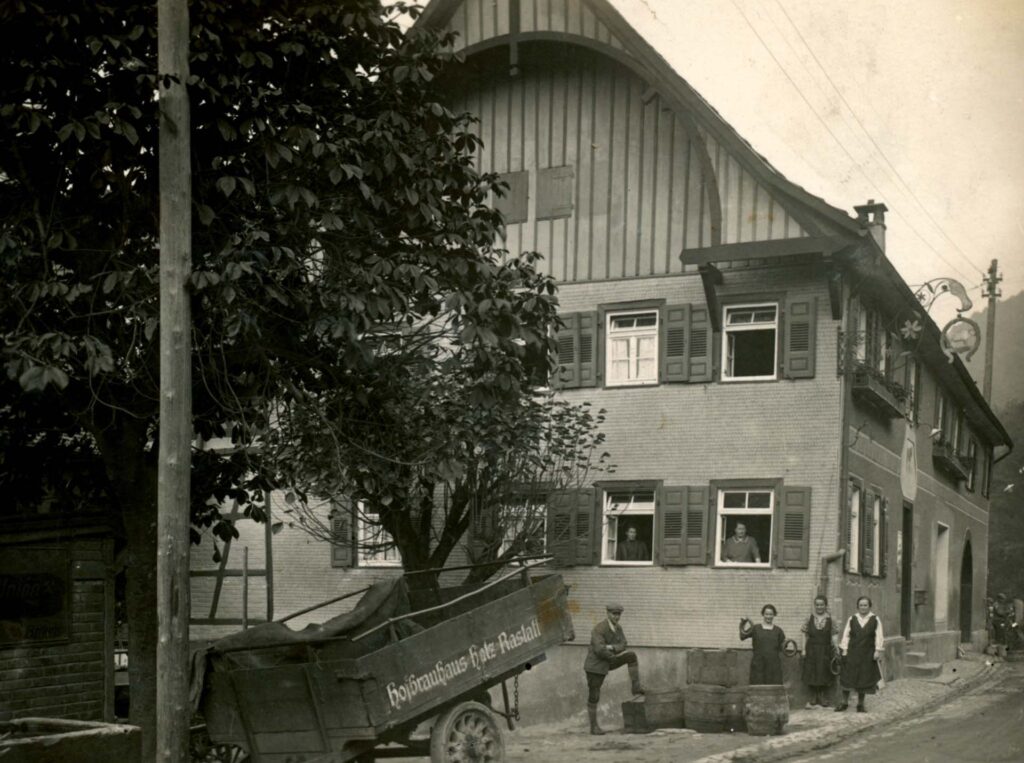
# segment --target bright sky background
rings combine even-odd
[[[1024,290],[1024,0],[620,0],[611,0],[623,15],[728,122],[788,179],[853,215],[853,206],[872,198],[887,204],[887,255],[912,287],[942,275],[958,279],[967,287],[977,309],[983,307],[980,284],[992,258],[999,259],[1004,299]],[[956,300],[944,296],[931,313],[941,324],[955,313]]]

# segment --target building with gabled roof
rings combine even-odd
[[[561,394],[608,410],[605,431],[617,472],[582,489],[548,496],[547,548],[571,585],[581,635],[602,618],[609,598],[626,604],[625,631],[665,682],[702,681],[715,671],[728,682],[745,682],[744,652],[704,652],[740,648],[736,623],[771,601],[787,634],[797,636],[817,591],[829,595],[834,616],[849,617],[859,595],[869,595],[885,627],[889,675],[900,675],[908,663],[955,659],[959,643],[983,641],[989,481],[993,461],[1013,443],[906,283],[885,256],[885,205],[871,201],[848,214],[785,179],[730,126],[606,0],[433,0],[416,24],[454,31],[464,61],[446,82],[452,106],[479,117],[479,169],[500,174],[509,190],[494,202],[505,213],[507,249],[543,253],[543,268],[558,280],[564,327],[558,335]],[[547,705],[579,709],[583,647],[569,645],[542,674]]]

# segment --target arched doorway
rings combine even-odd
[[[973,561],[970,538],[968,537],[965,541],[960,574],[960,636],[961,642],[970,642],[972,630],[972,611]]]

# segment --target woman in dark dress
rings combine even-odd
[[[802,681],[811,689],[813,696],[809,706],[819,705],[823,707],[829,707],[828,695],[834,677],[830,668],[834,645],[838,635],[838,627],[827,610],[828,602],[824,595],[817,595],[814,601],[814,611],[801,627],[804,637]]]
[[[865,703],[865,694],[875,694],[881,675],[878,662],[884,654],[883,647],[884,636],[881,621],[871,610],[872,604],[870,598],[862,595],[857,602],[858,612],[847,620],[839,646],[843,658],[840,679],[843,696],[841,704],[836,708],[837,712],[847,710],[850,692],[855,690],[858,694],[857,712],[866,712]]]
[[[750,622],[745,618],[741,619],[740,630],[740,640],[753,639],[753,654],[750,669],[749,685],[783,684],[781,657],[785,636],[781,628],[772,624],[777,612],[773,605],[765,604],[761,611],[764,623],[744,629],[744,624]]]

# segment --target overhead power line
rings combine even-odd
[[[821,115],[758,31],[736,0],[731,0],[733,5],[766,51],[782,72],[804,102],[835,142],[846,155],[854,166],[880,197],[885,195],[874,180],[868,176],[861,164],[839,138]],[[940,259],[966,280],[973,280],[973,276],[968,276],[956,265],[944,256],[898,208],[894,207],[893,211],[922,242],[926,246]]]

